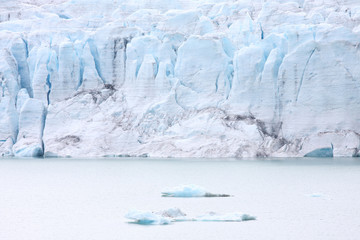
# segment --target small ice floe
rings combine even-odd
[[[142,211],[132,210],[125,215],[125,217],[129,219],[134,220],[134,223],[145,225],[162,225],[169,224],[171,221],[171,219],[167,217],[162,217],[162,216],[155,213],[146,211]]]
[[[186,214],[183,213],[180,209],[176,208],[172,208],[167,210],[158,212],[154,212],[144,211],[133,210],[129,212],[124,216],[129,219],[134,220],[134,224],[135,223],[143,225],[165,225],[175,221],[186,221]]]
[[[175,187],[171,189],[167,189],[167,190],[162,192],[162,197],[182,197],[186,198],[187,197],[231,197],[230,195],[226,194],[215,194],[208,192],[202,187],[195,185],[192,184],[188,185],[182,185]]]
[[[312,197],[317,198],[323,197],[323,194],[319,193],[313,193],[309,195]]]
[[[211,212],[207,214],[196,218],[194,219],[197,221],[201,221],[224,222],[238,222],[245,221],[256,220],[256,217],[250,215],[237,212],[233,213],[222,214],[218,214],[214,212]]]
[[[144,225],[164,225],[169,224],[173,222],[196,221],[207,222],[239,222],[243,221],[256,220],[256,217],[245,214],[239,213],[239,212],[223,214],[218,214],[214,212],[209,213],[198,217],[189,217],[178,208],[172,208],[167,210],[158,212],[138,211],[130,211],[125,217],[134,221],[133,223]]]
[[[328,199],[328,196],[327,195],[322,193],[316,192],[317,193],[312,193],[308,195],[309,197],[316,198],[324,199]]]

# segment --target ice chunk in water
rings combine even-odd
[[[124,216],[127,218],[135,221],[134,223],[145,225],[163,225],[170,224],[171,222],[171,218],[168,217],[164,217],[160,214],[155,213],[147,211],[143,211],[133,210],[129,212]]]
[[[210,212],[210,213],[198,217],[194,219],[197,221],[205,221],[224,222],[239,222],[243,221],[256,220],[256,217],[248,215],[248,214],[239,213],[239,212],[223,214],[218,214],[214,212]]]
[[[208,192],[202,187],[195,185],[191,184],[189,185],[181,185],[167,190],[162,192],[162,196],[165,197],[230,197],[230,195],[226,194],[215,194]]]
[[[162,196],[165,197],[204,197],[206,194],[207,193],[205,189],[202,187],[195,185],[191,185],[182,185],[175,187],[171,189],[165,190],[167,191],[162,192]]]
[[[188,218],[187,218],[185,213],[183,213],[180,209],[176,208],[171,208],[166,210],[157,212],[142,211],[134,210],[130,211],[129,213],[124,216],[127,218],[133,220],[135,220],[135,223],[139,224],[148,225],[162,225],[169,224],[174,221],[186,221],[193,220]]]
[[[206,214],[198,217],[189,217],[178,208],[173,208],[158,212],[141,211],[135,210],[129,212],[125,217],[135,221],[134,223],[145,225],[164,225],[169,224],[172,222],[187,221],[220,222],[239,222],[243,221],[256,220],[256,217],[250,215],[237,212],[224,214],[219,214],[212,212]]]

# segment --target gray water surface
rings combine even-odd
[[[124,158],[111,159],[0,159],[0,240],[60,240],[165,239],[278,239],[360,239],[360,159],[258,159],[246,160],[224,159],[128,159]],[[175,206],[191,216],[201,215],[209,211],[221,213],[242,212],[258,217],[256,221],[240,222],[180,222],[164,226],[144,226],[128,223],[124,216],[130,209],[149,210],[164,210]],[[234,195],[230,198],[161,198],[161,190],[182,184],[197,184],[214,193],[224,193]]]

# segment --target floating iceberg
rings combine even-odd
[[[160,214],[155,213],[146,211],[141,211],[133,210],[129,212],[124,216],[127,218],[135,221],[134,223],[145,225],[163,225],[170,224],[171,220],[172,219],[168,217],[164,217]]]
[[[313,193],[308,196],[315,198],[319,198],[323,197],[323,194],[321,193]]]
[[[154,212],[144,211],[133,210],[127,213],[125,216],[127,218],[135,221],[134,223],[145,225],[164,225],[169,224],[174,221],[186,221],[190,220],[186,218],[186,214],[183,213],[180,209],[176,208],[170,208],[170,209],[158,212]]]
[[[243,221],[256,220],[256,217],[250,215],[237,212],[233,213],[222,214],[218,214],[214,212],[210,212],[210,213],[200,216],[196,218],[196,221],[204,221],[223,222],[239,222]]]
[[[316,198],[324,200],[326,200],[330,199],[329,195],[319,192],[316,192],[312,193],[307,195],[307,196],[312,198]]]
[[[135,210],[131,211],[125,215],[125,217],[134,221],[133,223],[144,225],[166,225],[172,222],[189,221],[216,222],[239,222],[243,221],[256,220],[256,217],[250,215],[237,212],[234,213],[220,214],[214,212],[210,212],[204,215],[197,217],[189,217],[178,208],[172,208],[170,209],[158,212],[141,211]]]
[[[230,197],[230,195],[226,194],[215,194],[207,192],[204,188],[196,185],[190,184],[192,185],[181,185],[167,190],[162,192],[162,197]]]

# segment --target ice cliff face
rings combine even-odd
[[[192,1],[144,0],[140,1],[104,0],[28,0],[10,1],[0,0],[0,154],[20,156],[86,156],[143,155],[167,157],[243,157],[266,156],[358,156],[360,147],[360,6],[357,0],[293,0]]]

